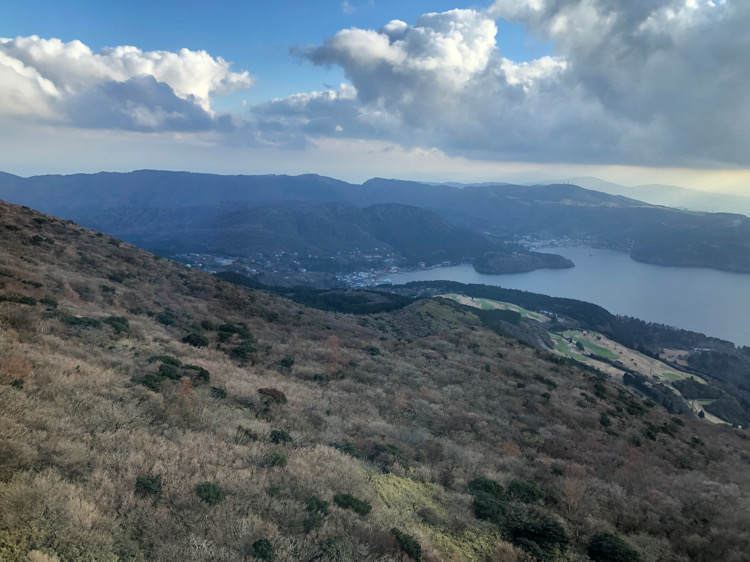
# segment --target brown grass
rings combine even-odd
[[[403,560],[390,530],[395,524],[420,541],[426,560],[528,560],[526,552],[501,539],[501,529],[475,518],[465,483],[479,475],[507,484],[514,477],[533,481],[548,494],[538,509],[563,521],[573,546],[562,558],[583,560],[588,537],[604,530],[622,535],[649,560],[711,559],[740,560],[750,549],[750,484],[746,434],[684,418],[673,436],[660,432],[653,442],[642,434],[647,422],[658,428],[672,421],[659,407],[648,407],[641,417],[623,411],[623,396],[644,403],[620,387],[606,382],[608,398],[584,402],[581,393],[593,394],[594,375],[483,329],[473,314],[436,302],[418,302],[398,312],[359,318],[307,309],[264,293],[246,291],[53,218],[38,225],[34,212],[0,204],[0,223],[20,226],[0,240],[3,292],[57,299],[58,308],[2,302],[0,331],[0,560],[243,560],[259,537],[271,540],[277,560]],[[260,349],[250,365],[233,360],[214,332],[206,331],[210,346],[198,349],[180,341],[204,319],[214,324],[246,322]],[[210,371],[210,384],[165,380],[158,393],[132,381],[158,368],[148,357],[167,354]],[[102,319],[114,315],[128,318],[130,332],[118,335],[109,326],[81,327],[65,321],[70,316]],[[306,529],[306,501],[314,495],[330,502],[329,514],[318,528]],[[372,503],[372,512],[365,518],[332,504],[336,493],[348,493]],[[162,495],[145,499],[134,494],[138,475],[162,475]],[[196,483],[215,482],[227,493],[223,502],[211,507],[195,496]],[[288,398],[287,404],[266,404],[258,388],[276,388]],[[294,441],[284,445],[270,442],[271,430],[286,430]],[[166,308],[175,312],[176,323],[165,326],[157,318]],[[236,440],[238,426],[258,436],[256,440]],[[37,232],[53,242],[34,246],[28,241]],[[551,391],[533,375],[554,379],[558,387]],[[345,441],[357,447],[359,458],[341,451]],[[607,431],[598,422],[603,411],[614,421]],[[211,386],[226,389],[226,399],[212,396]],[[286,355],[295,358],[291,370],[279,366]],[[268,462],[284,454],[285,467]]]

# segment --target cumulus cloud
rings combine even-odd
[[[340,66],[351,83],[347,96],[335,91],[303,95],[255,106],[253,113],[261,131],[272,130],[277,139],[285,134],[336,135],[389,140],[412,146],[434,146],[454,154],[496,159],[663,165],[750,164],[750,57],[750,3],[733,0],[653,0],[645,3],[628,0],[498,0],[485,10],[457,10],[422,15],[413,26],[395,19],[378,30],[352,28],[341,30],[322,44],[301,53],[314,64]],[[552,41],[557,55],[519,63],[502,56],[503,36],[498,36],[496,18],[522,23],[531,34]]]
[[[211,108],[212,98],[252,86],[252,79],[248,72],[233,72],[228,62],[202,51],[181,50],[177,52],[161,51],[143,51],[133,46],[120,46],[95,52],[80,41],[63,42],[58,39],[47,39],[31,36],[0,40],[0,115],[28,117],[44,121],[54,121],[85,127],[143,130],[198,130],[228,127],[228,118],[215,115]]]

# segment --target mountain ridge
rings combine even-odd
[[[709,267],[728,271],[750,273],[750,218],[737,214],[706,213],[668,208],[565,184],[532,186],[502,185],[454,187],[378,178],[357,185],[321,176],[226,176],[177,172],[142,171],[134,173],[41,177],[0,181],[0,198],[76,220],[97,220],[96,213],[116,214],[120,208],[137,207],[145,209],[228,204],[261,205],[291,201],[342,203],[363,207],[384,203],[411,205],[436,213],[455,226],[509,242],[530,238],[538,240],[564,238],[630,253],[634,259],[660,265]],[[100,219],[96,224],[102,231],[113,232]]]

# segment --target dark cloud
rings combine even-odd
[[[340,66],[355,89],[347,96],[334,92],[297,96],[256,106],[252,113],[262,129],[275,127],[274,134],[336,135],[389,140],[409,146],[434,146],[453,154],[501,160],[509,160],[685,166],[749,165],[750,157],[750,2],[725,0],[498,0],[487,10],[458,10],[422,16],[413,26],[395,20],[379,30],[345,29],[302,55],[314,64]],[[531,33],[553,42],[557,55],[519,64],[502,57],[503,37],[498,37],[494,20],[499,17],[523,23]]]
[[[196,131],[219,130],[227,131],[232,129],[231,119],[227,116],[214,117],[205,110],[191,97],[184,99],[177,96],[169,85],[159,82],[152,76],[138,76],[123,82],[111,81],[97,84],[91,88],[64,100],[64,112],[76,127],[118,129],[149,132],[162,131]]]

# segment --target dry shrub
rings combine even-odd
[[[17,355],[13,355],[5,358],[0,358],[0,373],[14,380],[19,379],[27,381],[33,376],[33,369],[31,363],[25,359]]]
[[[515,442],[511,441],[505,441],[502,445],[502,451],[505,456],[516,457],[521,457],[521,450],[519,446]]]
[[[10,303],[0,303],[0,326],[13,330],[21,337],[27,337],[35,333],[39,322],[39,316],[34,309],[29,307]]]
[[[498,545],[489,557],[489,562],[534,562],[535,558],[521,549],[516,547],[510,543],[502,541]]]
[[[28,562],[60,562],[60,558],[56,556],[52,555],[48,555],[38,550],[31,550],[27,556]]]
[[[588,487],[586,476],[585,467],[578,465],[572,465],[566,468],[566,476],[563,481],[562,488],[563,494],[562,501],[564,505],[569,513],[575,513],[579,507],[587,491]]]

